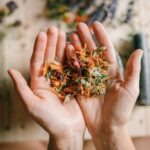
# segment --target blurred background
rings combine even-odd
[[[126,62],[131,53],[133,52],[135,47],[144,49],[145,51],[142,68],[141,93],[137,104],[135,108],[130,121],[128,125],[129,131],[132,137],[141,137],[150,135],[150,107],[148,106],[150,102],[150,90],[149,88],[150,84],[149,80],[150,76],[149,71],[149,54],[148,45],[150,45],[150,1],[144,0],[79,0],[12,0],[14,1],[6,0],[0,0],[0,142],[12,142],[36,140],[42,140],[47,141],[48,137],[47,133],[33,121],[33,120],[25,111],[7,73],[8,68],[14,68],[20,71],[26,78],[29,82],[29,64],[35,38],[39,31],[46,31],[48,27],[54,25],[67,32],[74,31],[76,26],[77,22],[86,22],[90,26],[93,21],[97,20],[103,22],[112,41],[122,61],[123,66],[125,69]],[[90,139],[90,135],[86,131],[85,139]]]

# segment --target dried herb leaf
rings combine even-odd
[[[93,51],[89,51],[86,47],[86,44],[84,48],[76,47],[76,52],[75,50],[78,59],[79,67],[78,69],[75,69],[68,64],[63,65],[56,61],[49,63],[45,63],[43,69],[43,74],[46,78],[50,80],[52,91],[54,91],[62,100],[66,102],[70,101],[70,98],[82,95],[86,98],[94,96],[97,96],[101,94],[105,94],[106,89],[109,83],[109,63],[108,63],[103,55],[103,53],[106,48],[107,47],[100,47]]]

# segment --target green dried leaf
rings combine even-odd
[[[99,55],[100,53],[101,52],[107,49],[106,48],[104,45],[103,47],[99,47],[95,50],[93,52],[93,56],[95,57]]]
[[[84,86],[89,87],[91,85],[90,82],[86,81],[85,79],[81,79],[81,82]]]
[[[65,103],[66,103],[70,102],[71,98],[71,94],[67,94],[69,95],[66,95],[64,102]]]
[[[50,77],[52,73],[49,69],[46,75],[46,79],[47,81]]]

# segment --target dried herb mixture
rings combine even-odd
[[[80,64],[74,67],[70,65],[67,63],[64,65],[56,61],[49,63],[45,62],[43,69],[43,75],[48,79],[46,80],[50,80],[50,85],[51,89],[54,93],[58,95],[59,98],[63,101],[68,101],[72,98],[76,97],[80,95],[84,96],[87,100],[88,97],[97,96],[101,94],[105,94],[106,89],[109,83],[109,63],[108,63],[103,55],[103,53],[106,48],[107,47],[100,47],[90,52],[85,46],[84,48],[76,47],[77,62],[74,61],[73,65],[78,64],[76,63]]]

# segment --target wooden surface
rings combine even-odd
[[[19,6],[15,13],[6,20],[6,22],[11,22],[15,19],[19,19],[22,21],[22,25],[20,27],[8,29],[5,38],[0,43],[0,141],[13,141],[43,139],[47,139],[48,137],[47,133],[36,124],[25,111],[14,89],[11,81],[7,74],[7,68],[14,68],[22,72],[27,79],[29,78],[29,61],[31,56],[33,44],[36,35],[39,31],[43,30],[45,31],[49,26],[53,25],[60,26],[58,27],[65,30],[65,26],[59,22],[48,20],[41,16],[45,3],[45,0],[15,0]],[[150,43],[150,13],[148,13],[150,8],[150,2],[146,0],[137,0],[134,11],[135,11],[135,16],[130,24],[126,24],[120,25],[117,21],[112,25],[106,25],[107,30],[117,50],[123,53],[133,49],[132,39],[129,35],[136,31],[141,31],[141,30],[147,34],[149,43]],[[136,106],[134,110],[130,121],[128,126],[130,134],[133,136],[141,136],[150,135],[150,107],[146,107]],[[127,5],[128,0],[119,0],[119,5],[117,13],[117,20],[122,19],[124,14],[125,8]],[[0,0],[0,6],[6,3],[7,0]],[[86,132],[85,138],[90,138],[88,132]],[[4,111],[4,105],[6,109]]]
[[[33,141],[17,142],[8,142],[0,143],[0,150],[27,150],[27,149],[32,150],[46,150],[47,148],[48,143],[47,141],[43,141],[37,140],[38,141]],[[133,139],[133,142],[136,148],[136,150],[149,150],[150,144],[150,138],[144,137],[140,138],[137,138]],[[92,141],[91,140],[88,140],[84,141],[84,143],[83,150],[96,150]]]

